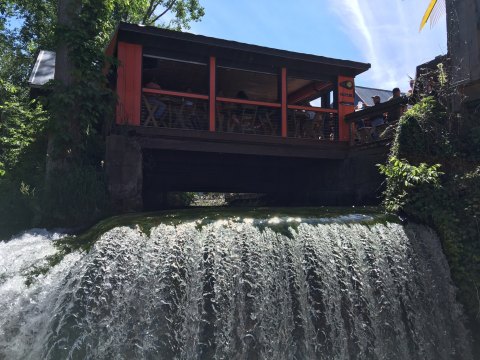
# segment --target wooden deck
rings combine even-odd
[[[251,155],[296,158],[327,159],[344,159],[348,156],[349,146],[348,142],[340,142],[327,140],[284,138],[272,136],[264,136],[244,134],[209,132],[209,131],[143,127],[127,126],[122,126],[122,132],[127,132],[131,137],[135,137],[142,149],[172,150]]]

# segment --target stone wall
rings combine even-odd
[[[120,212],[139,211],[143,209],[142,191],[143,181],[143,160],[141,148],[134,137],[130,137],[122,135],[109,135],[106,141],[106,169],[108,185],[108,189],[115,212]]]
[[[388,146],[376,144],[365,146],[352,147],[344,159],[317,159],[216,153],[210,152],[142,149],[135,136],[119,135],[112,135],[107,138],[107,148],[106,165],[109,191],[112,201],[112,205],[116,213],[159,209],[163,207],[165,195],[170,192],[214,192],[259,193],[266,194],[280,204],[287,205],[319,205],[342,206],[378,204],[381,200],[380,196],[384,179],[379,173],[377,164],[386,162]]]

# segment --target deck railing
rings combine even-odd
[[[287,115],[287,133],[288,137],[303,138],[308,138],[320,140],[338,140],[338,121],[337,110],[314,107],[310,107],[293,105],[289,105]]]
[[[399,97],[377,105],[349,114],[345,116],[345,121],[350,123],[350,143],[359,145],[378,141],[387,140],[393,138],[395,134],[396,125],[400,117],[406,109],[408,101],[408,97]],[[375,119],[383,119],[383,123],[377,125]]]
[[[209,99],[208,95],[148,88],[143,88],[140,126],[153,127],[199,130],[209,130],[211,126],[209,120]],[[215,132],[223,132],[281,137],[282,131],[282,117],[281,104],[277,103],[225,97],[215,97]],[[338,140],[338,118],[337,110],[305,106],[287,105],[287,137],[296,138],[305,138],[321,140]]]
[[[209,126],[208,111],[208,96],[204,95],[153,89],[143,89],[142,100],[142,112],[140,125],[158,127],[183,129],[208,130]]]
[[[244,99],[237,99],[222,97],[216,97],[216,130],[220,132],[228,132],[249,134],[273,136],[280,136],[281,132],[281,104],[268,102],[255,101]]]

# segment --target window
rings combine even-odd
[[[143,85],[152,82],[157,84],[164,90],[168,90],[182,92],[190,92],[200,94],[208,94],[209,84],[208,68],[206,64],[202,64],[197,62],[191,62],[153,57],[146,55],[143,59]]]

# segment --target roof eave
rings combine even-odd
[[[118,31],[132,32],[146,35],[150,35],[176,39],[180,41],[192,42],[203,45],[255,53],[302,62],[307,62],[347,69],[358,75],[366,71],[371,68],[371,64],[347,60],[330,58],[317,55],[301,53],[244,43],[189,33],[157,28],[155,27],[138,25],[121,22],[118,27]]]

